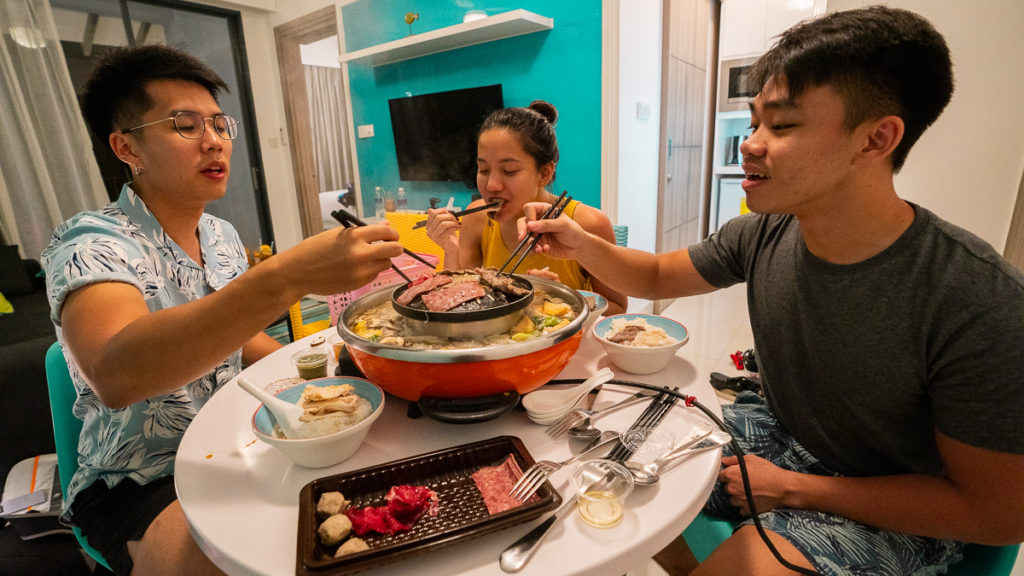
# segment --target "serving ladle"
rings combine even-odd
[[[721,430],[709,430],[674,447],[652,462],[647,464],[640,464],[636,462],[629,462],[625,464],[632,474],[636,485],[647,486],[657,484],[660,480],[660,469],[667,464],[685,456],[718,448],[731,441],[732,436]]]
[[[293,439],[304,438],[303,434],[299,430],[302,424],[300,418],[306,410],[294,404],[280,399],[254,384],[244,377],[240,377],[237,382],[242,389],[261,401],[286,438]]]

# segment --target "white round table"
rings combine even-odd
[[[297,466],[276,449],[257,440],[251,430],[251,418],[259,403],[232,381],[214,395],[186,431],[176,457],[175,480],[178,497],[198,544],[217,566],[229,574],[294,574],[296,570],[299,494],[302,487],[315,479],[501,435],[519,436],[534,459],[564,460],[580,447],[578,441],[548,439],[544,427],[535,424],[518,408],[496,419],[474,424],[453,424],[407,416],[408,401],[388,395],[384,412],[357,453],[348,460],[330,468],[310,469]],[[720,450],[695,455],[671,468],[654,487],[637,487],[627,500],[627,516],[619,526],[607,530],[589,527],[572,511],[556,524],[520,575],[620,575],[647,560],[677,537],[699,512],[713,485],[719,468]],[[395,562],[364,573],[394,576],[424,574],[500,575],[499,553],[545,519],[546,515],[467,541]],[[691,333],[691,343],[681,348],[666,368],[656,374],[641,376],[615,370],[617,379],[678,388],[720,414],[719,404],[706,376],[686,359],[687,348],[698,335]],[[243,374],[259,386],[296,375],[288,358],[294,350],[306,346],[314,335],[287,346],[246,369]],[[585,378],[605,366],[611,366],[599,344],[588,333],[574,358],[558,378]],[[712,426],[707,416],[679,401],[657,429],[669,431],[678,440],[694,426]],[[596,420],[598,428],[625,431],[643,410],[645,402]],[[594,408],[607,406],[634,393],[635,389],[605,385]],[[569,466],[549,477],[564,499],[572,494]],[[320,334],[334,334],[333,328]]]

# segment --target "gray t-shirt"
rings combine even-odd
[[[795,216],[748,214],[729,221],[718,233],[688,250],[698,272],[716,288],[746,281],[750,319],[766,398],[782,425],[815,456],[833,470],[848,476],[942,472],[934,430],[967,444],[1010,453],[1024,452],[1024,276],[980,239],[915,205],[915,219],[907,231],[881,254],[852,265],[829,264],[809,253]]]

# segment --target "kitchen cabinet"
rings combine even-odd
[[[825,12],[827,0],[722,0],[720,22],[720,32],[719,55],[723,60],[760,54],[767,50],[774,38],[779,34],[800,21]]]
[[[768,4],[767,0],[722,0],[720,18],[720,32],[719,53],[720,59],[728,59],[759,54],[765,52],[765,28]]]

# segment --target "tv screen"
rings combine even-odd
[[[474,183],[476,167],[476,136],[483,121],[491,112],[503,107],[501,84],[391,99],[389,105],[400,179],[407,181],[437,181]]]

